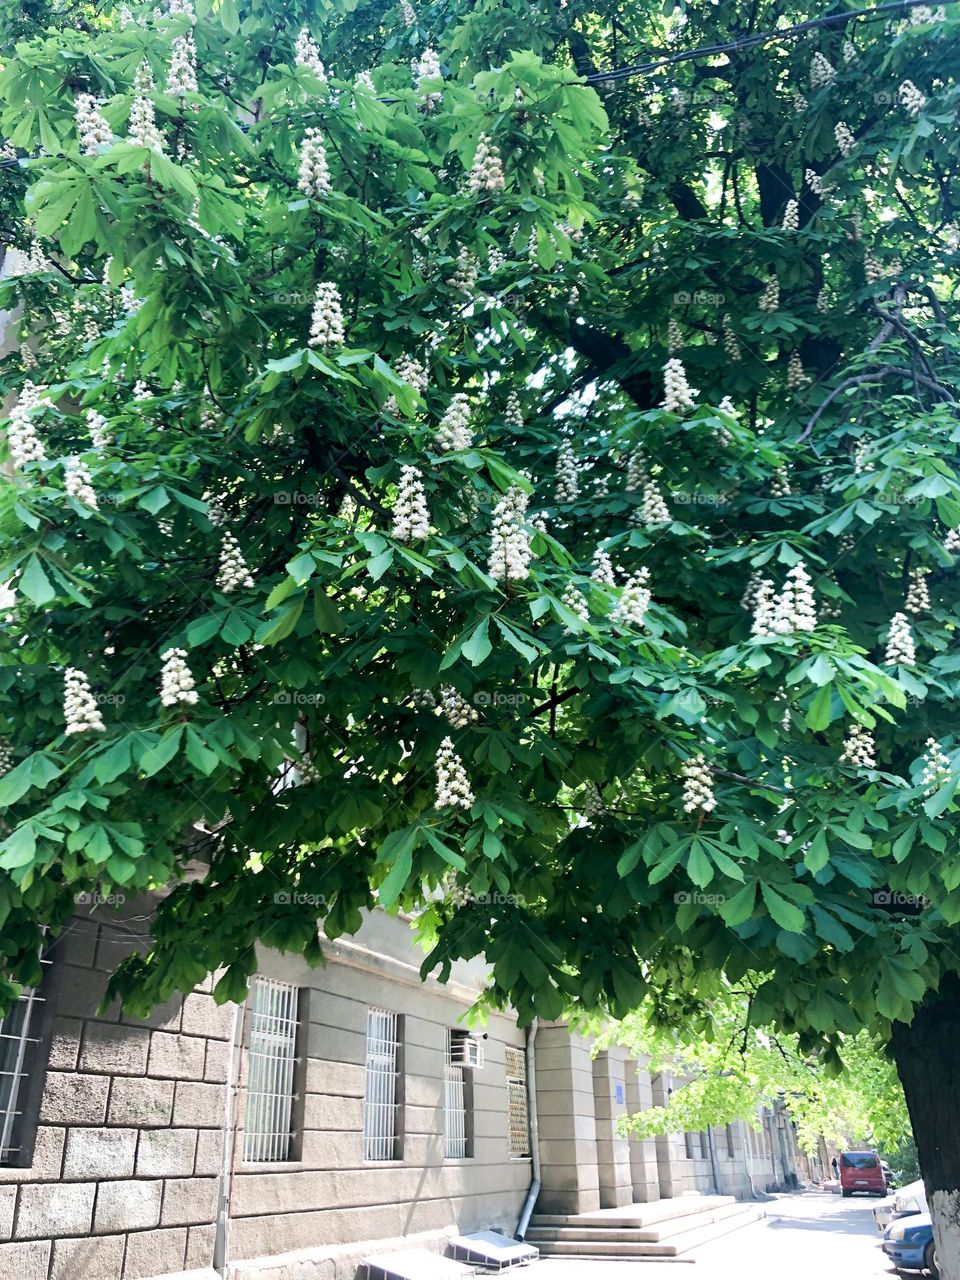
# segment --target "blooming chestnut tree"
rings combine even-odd
[[[731,0],[675,11],[595,2],[330,6],[273,0],[176,0],[175,4],[81,7],[77,20],[42,2],[4,12],[0,107],[6,477],[0,520],[7,616],[0,665],[3,973],[32,981],[41,928],[60,929],[81,893],[165,888],[150,951],[123,966],[113,990],[140,1008],[221,969],[220,998],[242,995],[258,941],[320,961],[320,937],[353,931],[371,905],[417,911],[430,969],[483,952],[491,963],[490,1002],[510,1001],[524,1020],[577,1008],[625,1013],[649,996],[664,1022],[707,1005],[722,983],[759,975],[750,1012],[832,1066],[861,1027],[891,1045],[911,1108],[949,1280],[960,1273],[960,1119],[948,1109],[960,1022],[956,585],[960,527],[957,304],[955,6],[903,5],[874,12]]]

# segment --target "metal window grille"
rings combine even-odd
[[[693,1136],[690,1132],[685,1132],[684,1137],[685,1153],[687,1158],[694,1159]]]
[[[698,1136],[699,1140],[699,1145],[700,1157],[703,1159],[707,1159],[709,1154],[707,1136],[705,1132],[700,1132]]]
[[[726,1127],[726,1136],[727,1152],[728,1158],[733,1159],[735,1154],[735,1146],[734,1131],[732,1126],[728,1124]]]
[[[467,1158],[466,1094],[464,1076],[465,1068],[454,1061],[455,1052],[454,1047],[459,1037],[457,1032],[448,1031],[446,1061],[444,1071],[444,1110],[445,1158]]]
[[[0,1165],[7,1165],[15,1162],[20,1153],[20,1133],[22,1114],[20,1102],[23,1083],[30,1071],[40,1069],[36,1058],[39,1039],[35,1032],[39,1007],[45,1000],[33,989],[24,989],[6,1016],[0,1020]]]
[[[526,1058],[523,1051],[509,1046],[505,1050],[508,1098],[509,1154],[515,1158],[530,1156],[529,1122],[526,1077]]]
[[[255,980],[251,1000],[243,1159],[248,1162],[277,1162],[291,1159],[292,1127],[298,1022],[299,989],[294,985],[261,977]]]
[[[369,1008],[367,1016],[366,1049],[366,1074],[363,1149],[365,1160],[397,1160],[398,1133],[397,1129],[398,1107],[398,1019],[396,1014],[379,1008]]]

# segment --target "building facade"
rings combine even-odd
[[[484,986],[484,965],[459,965],[446,984],[421,979],[408,921],[374,912],[354,939],[326,943],[327,964],[312,971],[297,957],[264,952],[244,1006],[217,1006],[208,985],[137,1020],[100,1008],[109,974],[128,951],[146,941],[149,903],[81,914],[49,948],[43,987],[25,995],[0,1027],[0,1274],[13,1280],[141,1280],[158,1276],[282,1280],[353,1277],[362,1256],[390,1244],[440,1249],[456,1232],[492,1228],[514,1235],[534,1175],[530,1119],[538,1128],[539,1212],[580,1212],[700,1191],[742,1196],[782,1183],[790,1155],[771,1112],[760,1135],[740,1126],[710,1133],[638,1141],[617,1136],[617,1117],[663,1100],[672,1083],[614,1048],[603,1053],[559,1023],[523,1032],[507,1014],[493,1014],[483,1028],[468,1029],[463,1019]]]

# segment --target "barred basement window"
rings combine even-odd
[[[693,1135],[685,1131],[684,1136],[685,1154],[688,1159],[694,1159]]]
[[[41,962],[47,971],[40,990],[25,987],[6,1016],[0,1020],[0,1166],[29,1166],[45,1074],[51,1020],[47,1006],[49,959],[41,957]]]
[[[375,1162],[401,1159],[399,1130],[400,1086],[399,1054],[400,1050],[400,1020],[397,1014],[378,1008],[369,1008],[367,1015],[366,1050],[366,1076],[363,1143],[363,1158]]]
[[[506,1066],[508,1102],[509,1150],[511,1158],[522,1158],[530,1156],[529,1122],[526,1077],[526,1057],[523,1050],[508,1046],[506,1050]]]
[[[452,1159],[471,1158],[473,1141],[473,1070],[465,1064],[464,1044],[468,1034],[456,1029],[447,1031],[446,1059],[444,1067],[444,1116],[445,1158]]]
[[[734,1131],[732,1126],[729,1123],[726,1127],[726,1134],[727,1154],[730,1159],[733,1159],[735,1155],[735,1148]]]
[[[259,976],[254,982],[251,995],[243,1159],[247,1162],[279,1162],[292,1159],[293,1125],[299,1020],[299,989],[294,985]]]

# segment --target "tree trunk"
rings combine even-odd
[[[910,1025],[899,1022],[893,1023],[891,1045],[908,1106],[928,1202],[933,1219],[940,1280],[960,1280],[960,977],[951,973],[943,979],[939,992],[930,994]]]

